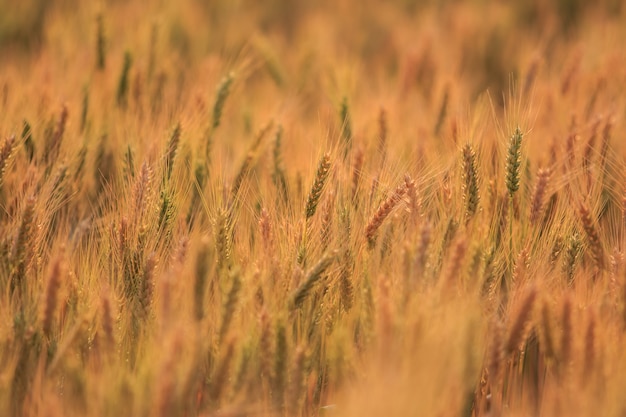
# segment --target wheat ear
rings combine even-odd
[[[462,154],[462,163],[463,167],[462,171],[463,181],[463,196],[465,201],[466,211],[466,218],[468,222],[475,214],[480,201],[479,184],[479,177],[477,167],[476,154],[471,144],[466,144],[463,149]]]
[[[580,219],[589,243],[593,260],[599,269],[603,269],[604,265],[604,252],[597,229],[591,217],[591,213],[589,207],[584,203],[580,203],[579,208]]]
[[[326,153],[321,159],[318,166],[313,186],[312,187],[307,200],[305,212],[306,219],[310,218],[315,214],[323,189],[329,174],[331,165],[330,154]]]
[[[366,227],[365,231],[365,235],[370,246],[373,247],[376,239],[377,232],[383,222],[388,216],[394,208],[401,200],[407,190],[406,185],[402,184],[396,188],[394,192],[380,205],[376,212],[372,217]]]

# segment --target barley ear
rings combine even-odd
[[[321,216],[320,241],[323,248],[328,247],[332,239],[333,223],[334,218],[333,217],[335,205],[335,198],[332,189],[322,207]]]
[[[152,169],[148,163],[144,161],[139,174],[134,184],[132,202],[133,215],[131,218],[131,223],[133,226],[138,228],[142,226],[143,222],[143,218],[147,211],[149,199],[152,189],[152,179],[153,173]]]
[[[213,109],[212,118],[212,131],[219,127],[225,103],[230,93],[231,86],[234,80],[234,73],[231,72],[223,78],[217,88],[216,98]]]
[[[24,119],[23,126],[21,136],[27,156],[29,162],[32,162],[35,156],[35,147],[31,127],[28,121]]]
[[[506,178],[506,186],[510,197],[512,198],[519,188],[521,156],[521,147],[523,136],[519,127],[518,126],[510,139],[507,157],[507,162],[506,169],[507,173]]]
[[[219,272],[224,268],[229,268],[232,266],[231,253],[232,249],[231,245],[231,224],[230,213],[224,209],[220,209],[216,217],[215,224],[215,243],[217,254],[217,268]]]
[[[529,219],[532,224],[536,224],[543,213],[545,202],[545,197],[547,192],[547,188],[551,173],[549,169],[544,168],[540,168],[537,174],[537,181],[534,188],[531,203]]]
[[[473,217],[477,210],[480,199],[479,186],[479,177],[477,167],[476,154],[471,144],[466,144],[463,149],[462,154],[462,163],[463,167],[462,171],[463,183],[463,195],[465,202],[465,215],[468,222]]]
[[[395,207],[401,200],[407,190],[406,186],[403,184],[396,188],[394,192],[380,205],[376,212],[372,217],[366,227],[365,235],[371,249],[374,246],[378,230],[384,221]]]
[[[519,190],[521,155],[521,149],[523,134],[518,126],[510,139],[507,157],[506,172],[507,170],[506,181],[506,186],[508,191],[509,199],[508,215],[509,221],[509,269],[512,270],[513,258],[513,239],[514,195]]]
[[[289,195],[286,176],[283,166],[282,157],[282,143],[283,129],[281,125],[279,125],[276,132],[272,154],[273,158],[273,165],[272,180],[278,192],[284,203],[288,202]]]
[[[307,220],[315,214],[324,186],[329,175],[331,165],[330,154],[326,153],[321,159],[318,166],[313,186],[312,187],[307,200],[305,212],[305,216]]]
[[[271,252],[272,251],[274,242],[272,221],[266,209],[262,207],[258,223],[259,229],[262,239],[264,248]]]
[[[417,189],[415,181],[411,178],[409,174],[405,174],[404,181],[407,192],[408,202],[408,209],[413,223],[416,223],[421,215],[422,210],[421,203]]]
[[[22,296],[27,291],[24,285],[26,271],[29,263],[30,253],[33,242],[32,243],[34,225],[35,209],[36,199],[34,195],[27,198],[23,211],[22,218],[14,243],[12,251],[12,269],[10,290],[12,294],[17,288]]]
[[[193,224],[198,211],[201,206],[201,202],[203,197],[203,193],[206,182],[207,176],[207,170],[205,164],[197,161],[194,171],[194,182],[193,186],[191,203],[188,211],[186,220],[190,229]]]
[[[169,140],[167,146],[165,158],[166,179],[169,180],[172,172],[174,159],[176,155],[179,146],[182,128],[180,122],[178,122],[172,132]]]
[[[51,167],[51,163],[55,162],[58,157],[62,140],[65,132],[69,114],[67,105],[63,104],[62,108],[51,136],[47,136],[47,139],[45,143],[44,160],[47,164],[46,172],[49,172]]]
[[[358,203],[357,194],[359,190],[360,186],[363,166],[364,158],[364,153],[361,147],[357,148],[355,153],[353,166],[352,177],[352,200],[355,205]]]
[[[599,269],[603,269],[605,264],[604,257],[605,257],[604,252],[598,231],[591,216],[591,212],[589,208],[586,204],[581,202],[579,208],[580,219],[588,241],[591,251],[592,257],[596,265]]]
[[[574,233],[570,238],[566,251],[565,256],[563,263],[563,270],[566,276],[569,285],[572,285],[574,280],[574,274],[576,266],[578,262],[579,257],[582,250],[582,243],[580,237],[578,233]]]

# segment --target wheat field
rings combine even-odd
[[[620,0],[495,1],[217,0],[144,1],[0,0],[0,416],[272,416],[598,416],[626,416],[626,144],[626,9]]]

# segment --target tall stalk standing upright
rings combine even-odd
[[[507,157],[506,173],[506,186],[508,191],[509,199],[509,265],[512,269],[513,249],[513,201],[514,195],[519,188],[521,157],[521,147],[523,135],[518,125],[510,139]]]

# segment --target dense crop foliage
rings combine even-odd
[[[626,381],[626,153],[624,123],[626,112],[626,12],[620,1],[390,1],[186,0],[177,2],[0,0],[0,416],[29,416],[623,416]]]

